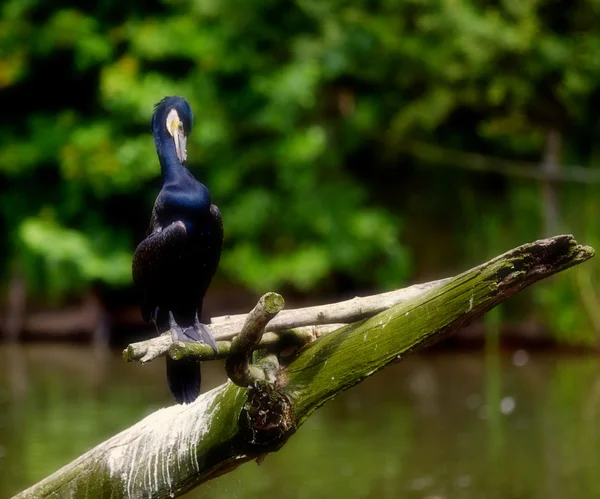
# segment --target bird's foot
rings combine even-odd
[[[196,332],[200,337],[200,341],[209,345],[217,354],[218,348],[216,342],[211,331],[207,325],[200,323],[197,313],[196,313],[194,321],[194,328]]]
[[[197,313],[195,316],[193,327],[182,327],[178,325],[173,316],[172,312],[169,312],[169,323],[173,341],[192,342],[204,343],[209,345],[216,352],[218,351],[218,347],[210,329],[204,324],[200,323]]]
[[[193,338],[186,335],[186,330],[189,328],[184,328],[179,325],[176,321],[172,312],[169,312],[169,326],[172,338],[173,341],[177,341],[190,342],[195,341]]]

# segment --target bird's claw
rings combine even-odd
[[[194,320],[194,328],[198,334],[201,340],[201,342],[205,343],[211,347],[216,354],[218,352],[218,348],[215,340],[210,330],[207,325],[200,323],[197,313]]]
[[[178,341],[204,343],[210,346],[216,353],[218,348],[211,331],[205,324],[200,323],[197,313],[195,316],[193,326],[184,328],[178,325],[171,311],[169,313],[169,324],[173,341]]]
[[[184,337],[188,336],[185,333],[186,330],[177,324],[174,317],[172,312],[169,312],[169,326],[171,333],[172,341],[184,341]]]

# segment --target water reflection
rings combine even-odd
[[[261,466],[250,463],[189,493],[188,498],[320,497],[462,499],[600,497],[600,479],[595,468],[600,455],[600,363],[596,357],[574,357],[516,352],[510,355],[480,354],[439,354],[408,358],[341,395],[314,414],[282,450],[267,457]],[[0,347],[0,497],[7,497],[43,477],[96,444],[171,401],[166,388],[163,363],[152,363],[144,367],[122,363],[118,351],[103,357],[84,347],[44,346]],[[222,367],[214,362],[203,374],[207,388],[222,382]]]

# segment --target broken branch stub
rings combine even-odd
[[[260,343],[266,326],[270,320],[278,314],[283,308],[285,303],[283,298],[278,293],[267,293],[260,298],[256,306],[247,316],[239,335],[232,340],[225,367],[229,377],[236,385],[244,387],[252,386],[258,381],[267,380],[268,377],[263,370],[252,364],[252,356],[254,351]]]

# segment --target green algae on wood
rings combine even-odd
[[[593,248],[578,245],[572,236],[558,236],[521,246],[430,289],[409,302],[402,303],[367,320],[350,325],[321,338],[306,348],[307,354],[297,356],[286,368],[285,374],[289,381],[286,389],[294,399],[296,418],[301,423],[311,412],[340,391],[349,388],[390,363],[399,360],[417,348],[445,337],[515,293],[536,281],[583,262],[594,255]]]

